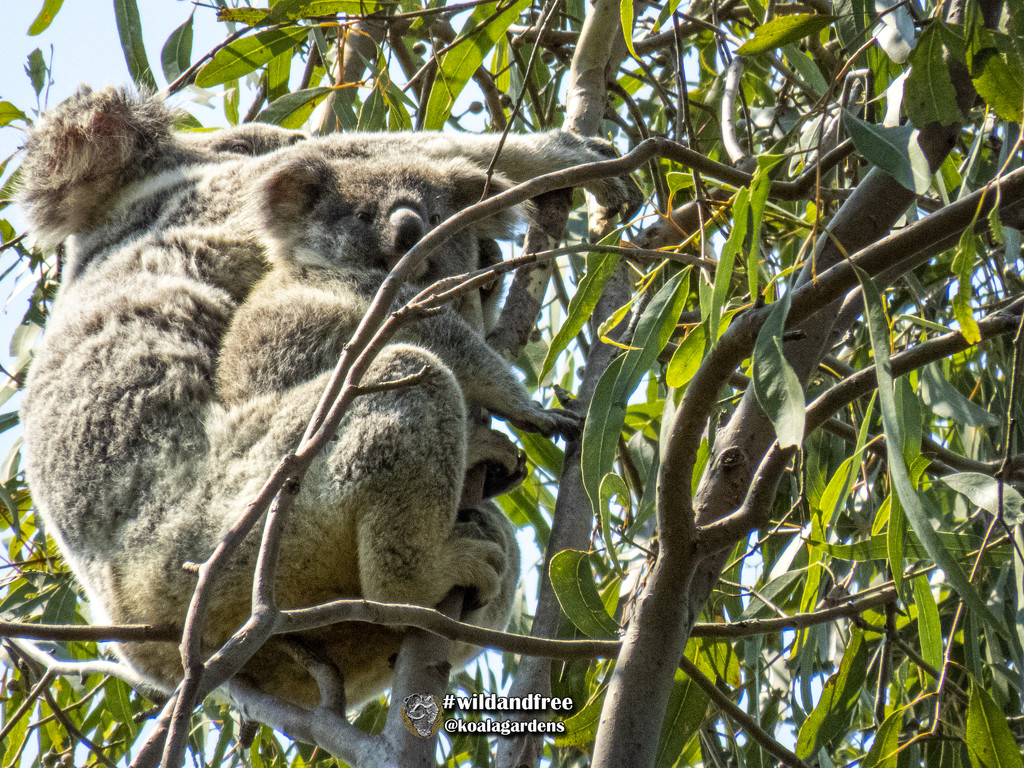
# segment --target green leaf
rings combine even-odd
[[[676,765],[686,745],[696,733],[704,719],[708,704],[707,695],[691,679],[680,670],[676,670],[674,684],[670,696],[663,723],[655,765],[659,768],[671,768]],[[702,659],[695,662],[708,677],[715,678],[714,670]]]
[[[706,345],[706,322],[692,328],[679,345],[670,360],[666,373],[666,384],[670,387],[675,388],[682,387],[690,381],[697,371],[702,361]]]
[[[1002,638],[1007,638],[1007,630],[980,597],[957,562],[943,543],[929,520],[913,486],[904,459],[903,429],[897,415],[891,369],[889,333],[882,297],[871,278],[862,270],[855,267],[863,292],[869,331],[875,360],[883,427],[888,447],[888,463],[890,477],[910,525],[934,563],[945,572],[947,579],[969,608],[985,619]]]
[[[971,764],[976,768],[1021,768],[1022,764],[1020,747],[1016,743],[1007,723],[1006,715],[983,688],[972,679],[969,693],[965,741],[970,751]]]
[[[626,46],[631,56],[637,58],[632,38],[632,33],[634,21],[634,7],[633,0],[620,0],[620,24]]]
[[[858,152],[873,165],[891,176],[907,189],[921,192],[926,191],[931,182],[931,175],[927,160],[917,143],[917,131],[911,123],[892,128],[886,128],[861,120],[849,112],[843,111],[843,124]]]
[[[1024,518],[1024,497],[1010,485],[1002,483],[1002,511],[999,502],[999,483],[996,479],[984,474],[969,472],[964,472],[944,476],[939,479],[951,488],[965,496],[976,506],[998,516],[1001,511],[1009,524],[1016,524]]]
[[[564,721],[566,729],[565,733],[554,735],[554,745],[561,748],[574,747],[581,749],[592,748],[596,735],[607,686],[602,684],[594,692],[583,708]]]
[[[146,54],[138,8],[135,0],[114,0],[115,16],[121,44],[130,75],[138,87],[154,93],[157,89],[157,85]]]
[[[919,370],[919,389],[922,402],[937,416],[961,425],[976,427],[996,427],[1001,423],[1000,419],[966,397],[948,381],[941,368],[941,363],[932,363]]]
[[[130,701],[131,690],[125,682],[109,676],[103,685],[105,705],[117,722],[126,726],[133,736],[138,733],[140,727],[134,718],[134,711]]]
[[[28,36],[35,36],[39,34],[49,27],[54,18],[61,8],[63,4],[63,0],[45,0],[43,7],[30,27],[28,31]]]
[[[305,40],[309,31],[308,27],[294,27],[286,29],[267,30],[238,40],[219,51],[199,72],[196,79],[196,86],[207,88],[245,75],[265,65],[277,56],[296,47]]]
[[[912,68],[905,83],[903,105],[910,120],[918,127],[933,122],[949,125],[961,118],[948,66],[943,57],[943,48],[940,25],[932,24],[925,29],[910,57]]]
[[[627,485],[621,476],[613,472],[609,472],[602,479],[599,489],[600,502],[599,506],[602,535],[608,551],[608,560],[621,574],[621,566],[618,560],[611,528],[611,519],[610,502],[613,497],[618,498],[620,505],[629,510],[631,502],[631,496]]]
[[[815,754],[837,736],[847,732],[853,712],[853,706],[856,702],[864,683],[870,653],[863,641],[862,630],[854,629],[838,670],[825,684],[818,702],[800,728],[795,751],[798,757],[805,760]]]
[[[903,726],[903,709],[889,715],[878,729],[871,748],[861,764],[861,768],[897,768],[897,759],[899,750],[898,739]]]
[[[550,580],[557,599],[564,613],[580,631],[592,638],[608,638],[615,637],[620,629],[619,625],[606,611],[595,586],[591,569],[589,553],[576,550],[562,550],[552,558],[549,569]]]
[[[543,362],[539,378],[542,382],[550,372],[557,357],[578,334],[592,314],[608,280],[614,272],[619,263],[620,257],[616,254],[588,253],[586,257],[585,275],[580,281],[576,292],[570,301],[566,318],[552,340]]]
[[[952,302],[953,315],[960,325],[961,333],[969,343],[975,344],[981,341],[981,335],[971,307],[971,299],[973,295],[973,270],[977,252],[978,244],[973,224],[961,234],[952,265],[953,274],[958,280],[959,289]]]
[[[732,231],[721,252],[715,272],[711,302],[705,318],[708,328],[718,328],[730,285],[736,255],[742,251],[746,238],[749,222],[748,212],[750,191],[745,188],[737,192],[732,209],[734,218]],[[716,335],[710,339],[712,347],[717,345],[718,336]]]
[[[499,5],[496,1],[476,6],[458,36],[463,39],[442,55],[438,66],[435,80],[428,99],[424,127],[428,130],[440,130],[448,119],[455,101],[486,56],[500,39],[504,39],[506,30],[519,16],[520,11],[529,6],[529,0],[518,0],[498,11]]]
[[[805,397],[799,379],[785,357],[782,338],[790,305],[790,294],[775,302],[766,321],[760,330],[754,347],[751,367],[755,396],[762,409],[773,423],[780,447],[799,446],[803,440],[805,421]]]
[[[0,101],[0,126],[4,126],[16,120],[20,120],[26,123],[30,122],[26,114],[10,102],[4,101]]]
[[[940,620],[936,603],[926,575],[913,579],[913,588],[914,600],[918,613],[918,631],[922,653],[922,657],[934,670],[941,671],[944,659]]]
[[[290,93],[274,101],[256,116],[256,121],[292,128],[296,128],[303,124],[317,104],[329,95],[333,89],[323,87],[307,89]]]
[[[601,481],[610,470],[616,454],[624,423],[628,400],[670,338],[687,298],[683,278],[686,273],[680,272],[667,281],[651,300],[638,321],[630,350],[613,361],[601,377],[592,400],[585,425],[581,453],[581,468],[584,486],[596,515],[599,509]]]
[[[795,42],[818,32],[833,23],[837,17],[829,15],[802,13],[778,17],[759,27],[755,30],[753,37],[740,46],[737,52],[742,55],[753,55],[777,48],[788,43]]]
[[[1009,62],[994,48],[987,48],[973,55],[971,67],[972,81],[978,93],[999,117],[1010,122],[1022,123],[1022,100],[1024,100],[1024,80],[1019,63],[1014,60]]]
[[[284,0],[275,4],[270,8],[218,8],[217,20],[223,22],[236,22],[251,26],[264,26],[303,19],[315,19],[319,17],[341,14],[368,16],[378,9],[378,3],[367,0]]]
[[[193,38],[193,28],[194,10],[185,22],[174,30],[168,38],[161,51],[161,63],[165,78],[171,83],[190,67]]]
[[[36,95],[40,96],[45,85],[48,70],[42,53],[39,48],[35,48],[28,56],[25,71],[31,82]]]

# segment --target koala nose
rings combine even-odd
[[[397,256],[405,255],[423,236],[426,229],[423,219],[416,211],[410,208],[398,208],[391,213],[389,221],[393,236],[392,248]]]

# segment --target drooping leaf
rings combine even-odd
[[[798,757],[805,760],[815,754],[834,738],[847,731],[853,714],[853,708],[863,685],[870,653],[863,641],[863,632],[854,628],[837,672],[829,678],[825,684],[818,702],[800,728],[795,751]]]
[[[897,768],[898,746],[899,736],[903,726],[903,709],[889,715],[878,729],[871,747],[867,755],[861,763],[861,768]]]
[[[33,89],[37,96],[40,96],[46,84],[46,80],[48,71],[43,55],[40,49],[36,48],[28,55],[25,71],[31,81]]]
[[[574,550],[563,550],[553,557],[550,564],[549,574],[553,590],[563,611],[576,627],[589,637],[597,639],[615,637],[620,629],[618,624],[606,611],[595,586],[590,563],[590,553]]]
[[[941,477],[942,482],[965,496],[976,506],[987,511],[993,515],[1003,514],[1007,522],[1012,525],[1024,519],[1024,499],[1018,491],[1009,484],[1002,483],[1002,509],[999,502],[1000,483],[993,477],[979,473],[962,472]]]
[[[158,89],[145,49],[141,26],[141,21],[136,0],[114,0],[115,17],[121,44],[130,75],[137,86],[153,92]]]
[[[558,356],[581,330],[592,314],[608,280],[617,268],[620,258],[617,254],[611,254],[591,252],[586,257],[585,275],[580,281],[578,288],[570,301],[566,317],[552,340],[544,359],[539,379],[544,381]]]
[[[918,127],[933,122],[949,125],[961,118],[947,62],[943,59],[943,45],[939,25],[935,24],[926,28],[910,58],[912,68],[905,84],[903,104],[909,119]]]
[[[790,294],[788,293],[775,303],[767,319],[760,329],[754,348],[751,367],[755,395],[760,406],[773,424],[780,447],[784,448],[802,444],[805,422],[805,396],[797,375],[786,359],[782,340],[790,304]]]
[[[192,49],[194,10],[185,22],[175,29],[167,39],[161,51],[161,63],[165,78],[170,82],[176,80],[190,65]]]
[[[971,66],[972,81],[978,93],[999,117],[1010,122],[1020,123],[1022,119],[1022,99],[1024,99],[1024,80],[1019,62],[1007,59],[995,48],[987,48],[974,55]]]
[[[637,324],[630,350],[613,361],[601,377],[592,400],[585,425],[581,453],[581,468],[584,486],[596,515],[600,502],[600,483],[611,468],[618,446],[623,427],[628,400],[671,336],[686,299],[683,277],[685,273],[680,272],[667,281],[651,300]]]
[[[281,29],[266,30],[253,35],[240,38],[216,53],[212,59],[200,70],[196,78],[196,85],[205,88],[211,87],[245,75],[266,64],[280,54],[293,49],[306,39],[309,30],[306,26]]]
[[[918,630],[923,658],[934,670],[941,671],[943,663],[943,650],[940,619],[936,603],[926,576],[913,579],[914,602],[918,612]]]
[[[969,750],[971,763],[974,768],[1022,768],[1021,751],[1014,738],[1007,723],[1006,715],[985,690],[972,679],[970,687],[968,702],[965,740]]]
[[[944,571],[950,583],[967,605],[992,626],[1001,637],[1007,638],[1007,630],[980,597],[958,563],[940,539],[927,516],[911,481],[903,456],[903,428],[897,415],[891,369],[889,331],[881,295],[869,276],[857,267],[856,272],[862,287],[871,342],[875,360],[883,427],[888,447],[888,463],[890,477],[911,527],[935,564]]]
[[[459,37],[464,39],[455,42],[452,47],[440,57],[436,77],[427,102],[424,127],[429,130],[438,130],[442,128],[450,115],[456,99],[489,52],[493,49],[498,40],[504,38],[506,30],[518,17],[523,8],[529,6],[529,0],[519,0],[503,7],[494,1],[476,6],[460,32]]]
[[[919,389],[922,401],[937,416],[950,420],[955,423],[967,426],[992,428],[1000,425],[1000,419],[963,395],[956,387],[952,386],[943,373],[940,363],[934,363],[919,369]]]
[[[792,43],[819,32],[837,19],[834,15],[801,13],[778,17],[757,28],[753,36],[737,49],[738,54],[753,55],[777,48],[788,43]]]
[[[670,768],[678,764],[679,757],[686,745],[695,734],[704,718],[708,704],[708,697],[689,677],[677,669],[663,724],[658,753],[655,764],[659,768]],[[714,677],[714,672],[699,653],[694,663],[707,675]]]
[[[604,701],[604,697],[607,687],[603,685],[596,689],[583,708],[578,711],[564,721],[566,731],[553,737],[555,745],[562,748],[569,747],[584,749],[593,745],[597,730]]]
[[[858,151],[873,165],[884,171],[906,188],[915,191],[925,192],[930,184],[931,175],[927,160],[917,143],[917,131],[911,123],[892,128],[886,128],[862,120],[848,112],[843,111],[843,124]]]

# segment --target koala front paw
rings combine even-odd
[[[587,184],[586,189],[594,196],[605,211],[604,218],[611,220],[617,213],[622,224],[631,220],[639,211],[646,201],[646,196],[632,176],[604,178]],[[562,141],[574,144],[590,156],[590,161],[594,162],[618,157],[618,153],[613,145],[604,139],[580,136],[567,132],[562,132]]]
[[[548,437],[560,435],[566,438],[579,438],[582,433],[583,418],[569,410],[559,408],[547,409],[533,403],[534,408],[522,413],[509,415],[507,420],[518,429],[529,432],[536,432]]]
[[[508,437],[484,425],[480,425],[469,434],[467,449],[467,475],[476,467],[484,465],[484,473],[482,497],[486,499],[505,494],[520,484],[527,477],[525,455]]]

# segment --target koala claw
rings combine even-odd
[[[547,409],[538,407],[526,414],[514,416],[508,419],[513,426],[524,431],[540,433],[547,437],[560,435],[568,439],[575,439],[581,437],[583,419],[571,411],[559,408]]]

